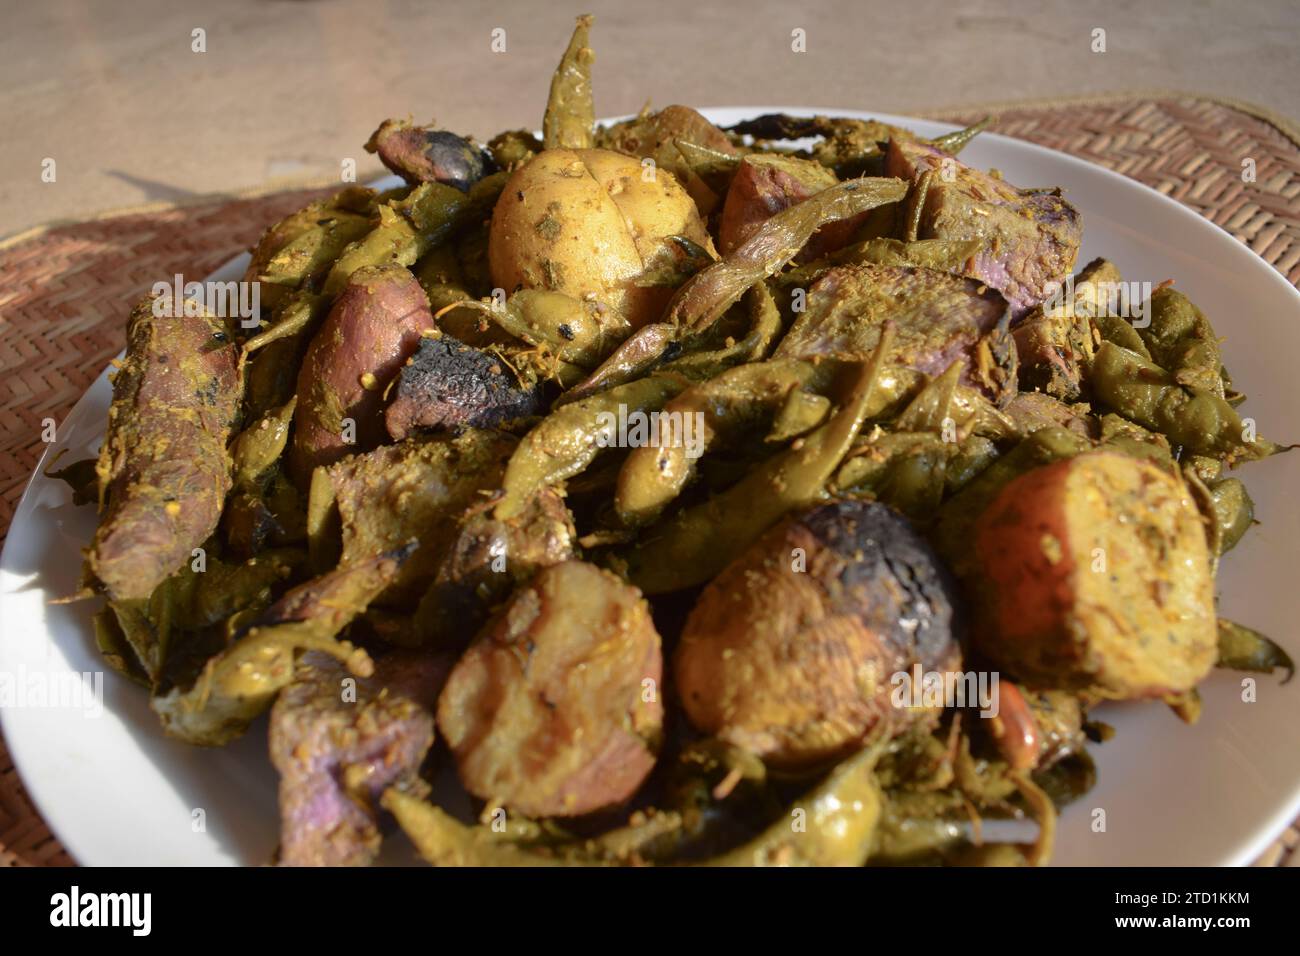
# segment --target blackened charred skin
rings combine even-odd
[[[816,118],[808,117],[798,117],[777,113],[763,115],[726,127],[727,131],[739,135],[749,135],[759,139],[770,140],[796,139],[819,135],[821,126]]]
[[[401,371],[394,397],[385,414],[386,429],[393,440],[401,440],[418,429],[433,430],[467,427],[486,428],[538,413],[541,406],[540,390],[522,388],[501,361],[488,353],[467,345],[448,335],[422,340],[416,353]]]
[[[413,185],[428,182],[439,182],[467,192],[488,170],[491,160],[477,145],[451,132],[430,127],[415,126],[403,121],[390,119],[381,124],[366,145],[366,149],[377,154],[386,167]]]
[[[910,725],[931,722],[939,712],[932,707],[894,704],[894,675],[913,670],[948,672],[960,667],[955,586],[931,549],[898,513],[878,502],[852,500],[829,503],[790,517],[773,528],[704,589],[684,628],[674,659],[676,683],[688,717],[697,729],[759,756],[771,766],[802,770],[850,753],[877,733],[897,733]]]
[[[837,613],[867,608],[866,618],[897,654],[927,661],[939,660],[951,650],[957,585],[929,544],[896,512],[881,504],[864,501],[841,501],[814,509],[801,521],[826,551],[839,559],[837,578],[841,587],[827,590]]]

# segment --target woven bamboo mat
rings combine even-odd
[[[160,277],[205,275],[254,242],[267,225],[326,191],[311,187],[241,197],[219,196],[179,207],[150,208],[76,224],[58,224],[0,242],[0,493],[0,541],[41,451],[41,419],[61,420],[124,342],[124,320],[132,304]],[[1245,104],[1172,94],[976,107],[933,112],[932,117],[962,123],[996,111],[995,131],[1048,146],[1117,170],[1182,202],[1237,237],[1294,283],[1300,283],[1300,133],[1289,121]],[[72,861],[33,809],[0,740],[0,865],[68,865]],[[1261,865],[1300,865],[1300,831],[1295,824],[1257,861]],[[1255,160],[1256,182],[1242,182],[1242,160]]]

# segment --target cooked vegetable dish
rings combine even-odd
[[[94,635],[109,664],[145,688],[166,733],[199,746],[225,746],[269,713],[270,758],[280,775],[281,864],[368,865],[401,830],[432,865],[1022,865],[1048,861],[1059,808],[1087,792],[1096,777],[1087,747],[1111,735],[1088,711],[1104,700],[1147,700],[1195,723],[1198,686],[1216,666],[1266,673],[1293,665],[1270,639],[1216,615],[1216,566],[1254,522],[1250,496],[1231,468],[1287,450],[1254,434],[1208,318],[1167,280],[1138,302],[1107,259],[1076,267],[1083,219],[1059,189],[1018,187],[957,157],[987,123],[932,139],[883,123],[835,117],[761,116],[725,130],[681,104],[602,127],[594,122],[588,17],[581,17],[553,79],[541,134],[508,130],[484,145],[442,129],[387,119],[366,145],[404,184],[384,191],[350,185],[271,226],[254,249],[245,280],[261,284],[259,325],[146,299],[132,312],[100,458],[59,473],[100,508],[80,595],[105,597]],[[1024,819],[1024,842],[983,840],[983,819]]]

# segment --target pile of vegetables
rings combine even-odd
[[[167,733],[201,746],[224,746],[270,709],[272,754],[281,775],[282,863],[362,863],[374,860],[390,813],[434,865],[1042,863],[1049,856],[1058,808],[1087,791],[1095,775],[1084,743],[1109,736],[1087,709],[1104,699],[1162,700],[1194,722],[1197,686],[1215,665],[1265,672],[1292,664],[1272,641],[1215,614],[1216,565],[1253,523],[1251,499],[1230,468],[1284,450],[1247,429],[1208,318],[1168,283],[1150,296],[1147,327],[1130,324],[1113,263],[1090,262],[1059,295],[1079,252],[1081,217],[1058,190],[1019,189],[956,158],[985,124],[930,140],[885,123],[771,114],[724,131],[684,105],[597,127],[590,86],[589,16],[581,18],[553,80],[542,132],[506,131],[483,146],[444,130],[389,119],[367,144],[406,184],[393,190],[347,187],[272,226],[254,249],[245,279],[262,284],[263,323],[251,332],[220,316],[162,318],[148,298],[133,313],[94,482],[101,523],[87,552],[84,595],[104,595],[95,637],[110,664],[145,687]],[[894,699],[898,673],[997,673],[1000,707]],[[694,453],[683,442],[610,447],[607,421],[634,412],[701,424]],[[450,765],[484,814],[475,823],[429,801],[432,772]],[[1026,844],[982,841],[981,818],[1032,818],[1038,836]]]

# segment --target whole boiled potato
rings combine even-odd
[[[647,271],[660,273],[675,260],[675,246],[666,237],[680,235],[713,252],[712,242],[690,196],[667,170],[644,166],[637,158],[602,149],[551,149],[536,156],[512,174],[494,210],[489,236],[489,262],[493,284],[511,294],[521,289],[549,289],[581,298],[595,298],[621,313],[636,327],[658,319],[672,294],[673,286],[637,284],[651,279]]]

